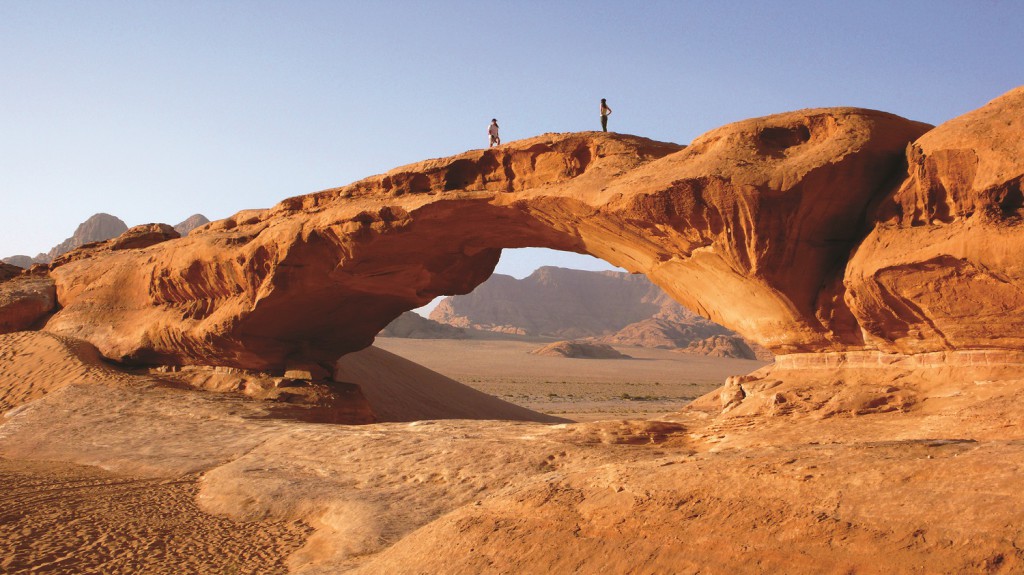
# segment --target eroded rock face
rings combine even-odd
[[[542,246],[584,252],[583,240],[551,226],[530,211],[530,196],[559,192],[570,183],[595,191],[620,174],[680,148],[635,137],[607,137],[591,135],[547,135],[500,149],[470,152],[454,158],[424,162],[333,190],[289,199],[269,210],[244,212],[194,231],[189,236],[137,252],[130,250],[98,252],[52,269],[64,310],[47,325],[48,330],[94,341],[107,357],[141,363],[200,363],[275,370],[294,357],[311,358],[329,366],[339,355],[366,347],[383,327],[402,312],[425,304],[438,295],[469,292],[490,275],[503,247]],[[569,197],[566,213],[549,217],[580,218],[594,210]]]
[[[943,124],[921,137],[908,148],[909,172],[907,179],[878,206],[874,227],[852,257],[845,273],[846,300],[868,346],[891,352],[914,353],[973,348],[1024,349],[1024,197],[1021,190],[1024,177],[1024,88],[1017,88],[977,110]]]
[[[90,340],[108,357],[142,363],[202,363],[274,370],[299,357],[329,365],[339,355],[368,346],[377,332],[403,311],[423,305],[437,295],[467,293],[489,276],[502,248],[534,246],[592,254],[630,271],[643,273],[681,303],[777,353],[865,350],[896,352],[979,346],[1023,346],[1015,310],[1006,323],[989,323],[982,338],[981,323],[968,318],[972,309],[991,319],[995,311],[1020,300],[1016,223],[1021,169],[1019,142],[999,130],[1012,130],[1021,98],[1019,91],[922,136],[929,126],[880,112],[848,108],[805,110],[738,122],[707,133],[685,148],[630,136],[599,133],[549,134],[499,147],[411,165],[343,187],[289,199],[268,210],[246,211],[206,226],[183,238],[136,250],[97,252],[52,270],[62,308],[45,329]],[[960,148],[970,148],[979,167],[968,175]],[[906,180],[906,153],[910,143],[911,177]],[[927,286],[943,286],[934,297]]]
[[[56,306],[56,292],[53,280],[45,277],[31,276],[26,274],[12,277],[5,281],[0,277],[0,334],[31,329],[43,320],[46,316],[54,311]]]

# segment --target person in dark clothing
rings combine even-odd
[[[611,108],[606,104],[606,99],[602,98],[600,106],[600,115],[601,121],[602,131],[607,132],[607,127],[608,117],[612,112]]]

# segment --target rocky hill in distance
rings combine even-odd
[[[91,243],[109,240],[119,236],[129,229],[125,222],[114,216],[104,213],[96,213],[78,226],[71,236],[45,253],[40,253],[35,256],[17,255],[6,257],[0,261],[26,269],[37,263],[50,263],[53,259],[84,245]],[[207,218],[200,214],[194,214],[173,228],[183,237],[196,228],[210,222]]]
[[[21,267],[27,268],[36,263],[48,263],[54,258],[88,243],[107,240],[118,236],[126,231],[129,227],[120,219],[107,213],[96,213],[79,225],[71,236],[45,253],[40,253],[33,257],[25,255],[17,255],[4,258],[2,262]]]
[[[387,337],[422,339],[466,339],[470,337],[466,329],[456,327],[426,318],[412,311],[407,311],[394,320],[379,333],[380,336]]]
[[[210,220],[201,214],[195,214],[172,227],[183,237],[187,236],[191,231],[210,222]]]
[[[460,337],[473,337],[474,333],[487,332],[555,339],[584,339],[596,343],[686,350],[695,354],[714,349],[716,356],[770,360],[771,353],[758,346],[749,344],[725,348],[702,342],[711,338],[736,335],[731,331],[684,308],[643,275],[609,271],[596,272],[544,266],[522,280],[496,273],[469,294],[445,298],[432,312],[429,318],[439,323],[466,330]]]

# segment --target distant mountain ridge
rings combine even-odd
[[[89,243],[109,240],[122,234],[130,228],[120,219],[107,213],[97,213],[90,217],[76,228],[72,236],[55,246],[45,253],[40,253],[33,257],[25,255],[16,255],[3,258],[2,262],[20,267],[27,268],[36,263],[49,263],[54,259],[70,251]],[[192,230],[209,222],[207,218],[200,214],[195,214],[173,227],[183,238]]]
[[[194,214],[179,224],[173,226],[176,231],[183,237],[187,236],[191,231],[210,222],[210,220],[201,214]]]
[[[556,339],[584,339],[600,343],[689,350],[697,354],[706,349],[722,350],[722,346],[694,345],[712,338],[738,335],[684,308],[644,276],[612,271],[594,272],[547,266],[540,268],[526,278],[518,280],[510,276],[495,274],[469,294],[445,298],[430,314],[430,320],[460,328]],[[732,348],[735,357],[770,359],[770,354],[758,347],[739,345]]]
[[[611,271],[595,272],[544,266],[522,280],[496,273],[470,294],[445,298],[430,314],[431,319],[454,326],[522,335],[568,338],[579,338],[610,335],[634,323],[664,313],[685,317],[698,317],[681,307],[643,276]]]
[[[72,236],[51,249],[46,255],[47,262],[56,257],[88,243],[107,240],[118,236],[128,230],[128,226],[120,219],[107,213],[97,213],[78,226]]]

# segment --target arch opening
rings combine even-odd
[[[504,250],[493,275],[467,295],[447,296],[428,318],[407,312],[386,327],[375,339],[374,346],[412,361],[478,391],[543,414],[578,421],[628,417],[641,419],[674,410],[719,386],[727,376],[750,372],[765,364],[766,349],[759,356],[748,343],[730,331],[683,308],[641,274],[631,274],[591,256],[529,248]],[[365,378],[361,383],[371,396],[376,392],[371,374],[360,374]],[[350,360],[339,361],[345,376]]]

